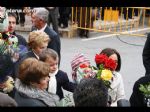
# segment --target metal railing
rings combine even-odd
[[[149,30],[150,30],[150,8],[146,7],[72,7],[72,24],[73,22],[72,28],[86,29],[86,30],[102,32],[108,32],[118,34],[122,34],[140,36],[144,36],[146,35],[142,33],[142,31]]]

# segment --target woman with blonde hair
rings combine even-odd
[[[34,31],[29,33],[28,44],[30,51],[23,56],[23,59],[30,57],[35,57],[33,58],[39,59],[39,55],[43,50],[47,48],[48,44],[48,43],[50,40],[49,36],[44,32],[40,31]]]
[[[15,95],[15,100],[18,104],[18,106],[32,106],[30,107],[37,106],[56,106],[57,102],[59,101],[59,97],[57,95],[50,93],[47,92],[46,89],[48,85],[48,83],[49,77],[48,77],[50,70],[49,65],[34,58],[28,58],[23,61],[19,67],[18,77],[15,83],[16,92]]]
[[[39,60],[39,55],[43,50],[47,48],[48,44],[48,43],[50,40],[49,36],[44,32],[40,31],[34,31],[29,33],[28,43],[29,51],[25,53],[20,57],[19,58],[19,59],[15,65],[15,75],[19,74],[18,73],[18,69],[21,62],[26,59],[30,57],[31,57],[35,58]]]

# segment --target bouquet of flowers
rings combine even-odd
[[[79,83],[81,79],[86,78],[94,78],[96,76],[97,72],[97,70],[93,69],[95,68],[87,64],[83,63],[82,65],[81,63],[77,70],[77,81],[76,79],[77,83]]]
[[[104,54],[96,54],[95,59],[95,61],[97,65],[97,71],[98,71],[96,76],[98,80],[99,79],[103,80],[107,87],[108,86],[110,88],[111,81],[113,77],[112,71],[114,71],[115,70],[117,65],[115,61],[111,59],[107,56]]]
[[[149,106],[150,108],[150,81],[149,83],[144,85],[140,84],[139,90],[141,91],[144,96],[144,102],[148,108]]]
[[[0,54],[10,54],[10,55],[19,50],[18,45],[18,38],[16,36],[12,35],[8,32],[3,32],[5,33],[0,33]]]

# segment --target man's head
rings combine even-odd
[[[49,12],[44,8],[34,8],[34,10],[32,14],[32,20],[33,26],[34,26],[39,29],[41,29],[43,26],[44,25],[46,24],[48,20],[48,16]]]
[[[8,15],[9,24],[8,28],[9,32],[13,33],[15,31],[16,25],[16,19],[17,17],[15,13],[13,13],[9,12]]]
[[[108,98],[108,90],[104,83],[103,82],[103,81],[93,78],[88,78],[90,79],[82,79],[79,84],[76,88],[73,94],[73,96],[75,104],[76,107],[83,106],[91,106],[91,107],[95,106],[99,106],[106,107],[107,106]]]
[[[48,63],[50,67],[50,69],[52,73],[56,71],[58,68],[58,64],[59,58],[57,52],[52,49],[48,48],[44,50],[43,50],[41,54],[39,56],[41,61]]]

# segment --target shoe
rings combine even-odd
[[[89,32],[86,32],[84,36],[87,38],[89,38]]]
[[[87,34],[83,36],[87,37],[85,38],[89,38],[89,34]]]
[[[79,34],[79,37],[82,38],[85,36],[83,34]]]

